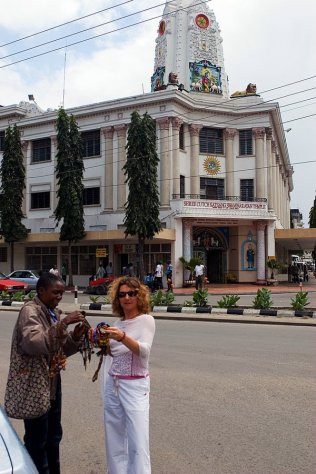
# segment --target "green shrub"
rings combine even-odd
[[[268,309],[272,306],[271,291],[265,288],[261,288],[263,289],[258,289],[257,292],[255,299],[253,301],[253,307],[257,309]]]
[[[89,295],[89,298],[93,304],[96,304],[100,298],[100,295]]]
[[[6,301],[11,300],[12,294],[6,291],[2,291],[1,293],[0,291],[0,298],[1,300],[5,300]]]
[[[36,295],[36,291],[34,290],[32,290],[26,294],[24,298],[25,301],[29,301],[33,299]]]
[[[166,306],[172,303],[175,299],[174,295],[172,291],[169,291],[165,293],[164,294],[162,290],[158,290],[158,291],[152,294],[151,297],[151,303],[152,307],[157,306]]]
[[[226,295],[222,297],[222,299],[217,302],[218,306],[221,308],[226,308],[234,307],[238,306],[236,304],[238,300],[239,302],[240,297],[237,295]]]
[[[186,300],[185,302],[184,300],[183,306],[187,307],[191,307],[195,305],[194,304],[193,300]]]
[[[14,293],[13,293],[12,297],[12,301],[16,301],[21,302],[25,300],[25,292],[23,291],[19,291]]]
[[[208,289],[206,288],[202,289],[199,289],[194,292],[192,296],[194,305],[198,307],[204,307],[208,305]]]
[[[291,305],[294,310],[296,310],[300,311],[304,310],[306,306],[310,304],[310,302],[308,299],[308,292],[300,291],[297,294],[296,292],[295,298],[291,298]]]

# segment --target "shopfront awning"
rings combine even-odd
[[[293,253],[300,251],[312,251],[316,244],[316,228],[298,228],[294,229],[275,229],[275,237],[276,245],[280,246],[284,248],[289,251],[293,251]]]

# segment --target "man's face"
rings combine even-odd
[[[62,282],[58,281],[57,281],[53,283],[47,288],[46,289],[42,287],[38,289],[39,294],[38,295],[40,299],[45,305],[47,308],[52,309],[56,308],[61,300],[64,292],[64,286]]]

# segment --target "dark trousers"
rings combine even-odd
[[[200,276],[196,276],[196,288],[197,290],[202,288],[203,278],[203,277],[201,274]]]
[[[60,464],[59,445],[62,438],[61,413],[61,405],[62,401],[61,392],[61,379],[59,374],[57,377],[57,384],[56,399],[51,401],[51,407],[48,412],[40,417],[34,419],[24,420],[25,431],[24,440],[25,446],[36,466],[38,470],[39,474],[60,474]]]

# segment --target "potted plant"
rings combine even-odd
[[[277,268],[278,270],[279,265],[276,259],[269,259],[267,262],[267,266],[271,269],[271,273],[270,278],[272,280],[276,279],[275,278],[274,272]]]
[[[184,282],[192,282],[194,281],[193,276],[194,270],[196,265],[200,263],[200,259],[196,257],[193,257],[189,260],[187,260],[183,257],[178,258],[183,265],[185,270],[187,270],[187,275],[184,275]]]

